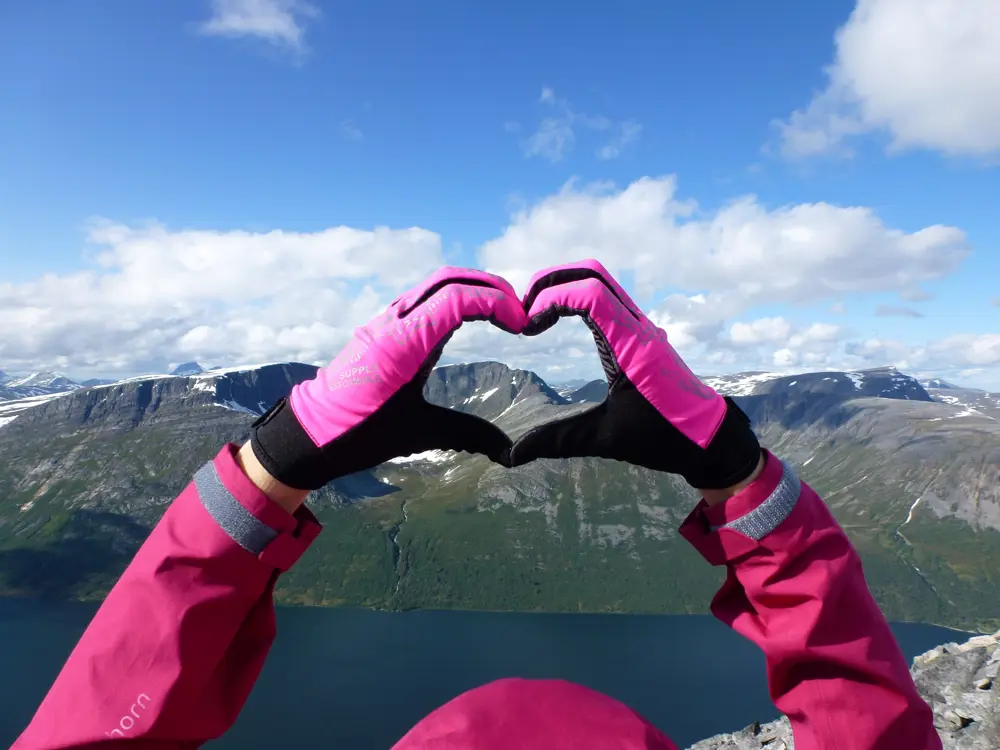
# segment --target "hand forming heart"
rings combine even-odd
[[[378,465],[389,459],[436,448],[480,453],[505,466],[518,466],[540,458],[605,457],[682,475],[693,486],[704,489],[728,487],[751,475],[760,457],[760,447],[745,415],[735,404],[699,381],[668,342],[665,332],[650,321],[600,263],[590,260],[543,270],[533,277],[523,303],[506,280],[478,270],[443,268],[414,289],[396,299],[383,314],[356,331],[354,338],[328,367],[320,369],[314,379],[299,384],[253,425],[252,450],[265,469],[280,482],[294,488],[317,489],[335,478]],[[426,381],[450,337],[465,321],[486,320],[511,334],[539,335],[569,314],[582,317],[592,331],[609,384],[607,400],[593,409],[535,428],[514,442],[495,425],[478,417],[427,403],[422,396]]]

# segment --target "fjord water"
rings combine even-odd
[[[701,738],[776,718],[778,713],[768,698],[763,657],[755,647],[709,616],[598,615],[428,611],[390,613],[360,609],[278,608],[278,637],[258,683],[235,727],[211,748],[388,748],[422,717],[457,694],[500,677],[561,678],[584,684],[622,700],[668,733],[682,748]],[[0,746],[9,746],[28,721],[95,611],[97,605],[0,598]],[[966,640],[963,633],[930,625],[896,624],[893,630],[908,660],[940,643]]]

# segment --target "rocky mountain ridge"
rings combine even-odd
[[[934,724],[941,738],[944,750],[998,750],[1000,744],[1000,630],[992,635],[980,635],[963,642],[945,644],[914,658],[911,672],[919,692],[932,708],[934,715]],[[794,740],[787,716],[766,724],[754,724],[737,733],[721,735],[698,742],[687,750],[794,750]]]
[[[717,583],[717,571],[706,570],[675,531],[697,497],[676,477],[599,459],[547,460],[508,470],[469,454],[432,451],[399,459],[338,481],[312,496],[311,503],[327,527],[312,556],[282,580],[282,601],[402,609],[415,607],[674,612],[701,611]],[[763,442],[788,461],[824,496],[861,551],[873,591],[891,617],[971,627],[999,619],[1000,584],[994,574],[1000,567],[1000,424],[933,398],[911,378],[882,369],[865,373],[817,373],[794,376],[748,374],[712,384],[733,395],[752,418]],[[180,375],[141,377],[109,385],[0,403],[0,593],[39,592],[75,597],[97,595],[195,470],[227,441],[244,441],[253,418],[316,369],[308,365],[282,364]],[[598,380],[562,395],[535,374],[492,362],[438,367],[425,390],[428,400],[488,418],[514,437],[535,424],[595,406],[607,384]],[[666,578],[655,570],[684,571]]]
[[[84,387],[63,374],[54,372],[37,372],[19,377],[14,377],[0,371],[0,402],[15,399],[60,394]]]

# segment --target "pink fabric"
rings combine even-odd
[[[17,750],[95,747],[108,739],[130,738],[138,748],[194,748],[232,726],[258,675],[276,632],[271,592],[277,569],[235,543],[216,523],[203,506],[192,483],[173,502],[99,609],[24,733],[12,746]],[[293,517],[269,501],[246,477],[235,462],[235,446],[229,445],[213,461],[225,486],[245,508],[280,532],[274,540],[286,550],[285,563],[300,555],[320,530],[316,519],[304,506]]]
[[[676,746],[659,730],[638,714],[617,700],[582,686],[561,680],[530,680],[511,678],[496,681],[462,694],[427,716],[395,745],[393,750],[469,750],[475,749],[560,750],[676,750]]]
[[[557,270],[585,268],[598,273],[606,283],[594,278],[564,283],[545,289],[538,294],[527,313],[528,320],[553,306],[564,307],[585,313],[603,333],[614,354],[617,363],[640,392],[664,417],[694,443],[703,448],[708,446],[725,416],[727,407],[723,397],[698,379],[669,343],[666,333],[645,316],[601,264],[594,259],[551,268],[536,274],[532,282]]]
[[[770,695],[777,707],[791,719],[796,750],[937,750],[943,745],[933,725],[932,711],[916,690],[903,654],[866,584],[859,556],[821,498],[804,482],[794,508],[784,521],[758,543],[729,528],[712,531],[712,527],[738,518],[766,501],[783,477],[783,465],[770,453],[764,470],[755,482],[722,505],[709,507],[703,501],[693,510],[679,531],[712,565],[727,565],[727,579],[710,606],[716,617],[758,645],[765,654]]]
[[[173,503],[98,612],[29,725],[13,747],[19,750],[96,747],[109,738],[128,737],[135,748],[188,750],[222,734],[234,722],[256,680],[275,633],[271,591],[279,569],[235,544],[204,509],[191,485]],[[868,590],[856,552],[819,497],[805,483],[792,513],[759,543],[729,529],[710,530],[766,502],[782,478],[782,465],[771,455],[760,478],[721,507],[696,506],[680,531],[712,564],[728,566],[728,578],[711,605],[714,614],[763,649],[772,699],[792,719],[798,750],[941,750],[929,709],[916,692],[903,657]],[[633,711],[610,698],[562,681],[500,680],[462,695],[422,719],[397,745],[397,750],[621,749],[672,748],[668,740]],[[226,487],[245,508],[280,532],[275,540],[301,551],[319,532],[315,518],[303,508],[294,518],[272,505],[241,473],[234,461],[234,446],[225,447],[214,463]]]
[[[356,331],[354,338],[328,367],[320,369],[315,379],[296,385],[288,399],[297,418],[317,446],[325,445],[368,417],[387,401],[400,387],[411,380],[433,352],[464,320],[489,318],[507,330],[516,333],[522,331],[525,316],[516,294],[506,280],[481,271],[448,267],[438,271],[414,289],[398,298],[381,316]],[[417,303],[426,291],[443,282],[449,282],[423,302]],[[476,286],[460,283],[469,280],[490,285]]]

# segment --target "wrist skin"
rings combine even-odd
[[[709,506],[713,506],[723,502],[733,496],[756,480],[764,468],[766,460],[764,452],[762,450],[757,466],[749,476],[740,482],[730,487],[722,489],[701,489],[700,491],[704,499]]]
[[[280,482],[271,475],[260,463],[253,452],[250,441],[247,441],[241,448],[236,457],[237,463],[252,483],[260,489],[268,498],[288,512],[292,514],[302,505],[309,491],[290,487]]]

